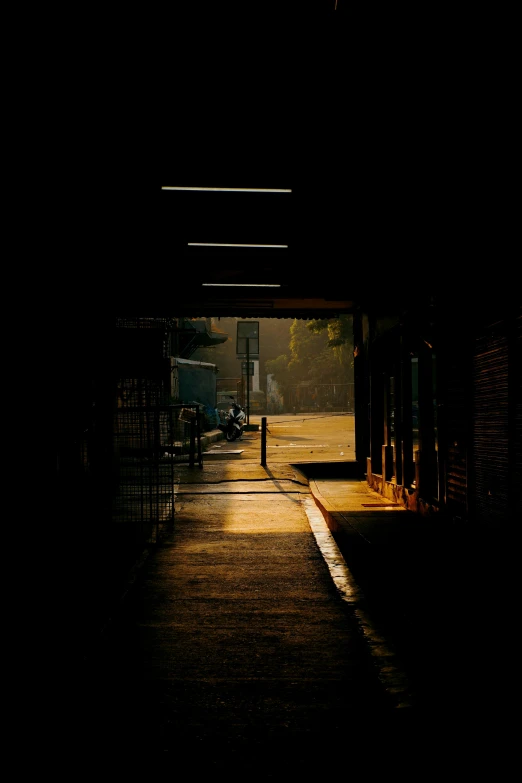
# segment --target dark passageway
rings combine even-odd
[[[232,45],[201,30],[197,50],[207,66],[204,79],[195,79],[193,38],[181,43],[164,73],[185,74],[163,92],[154,121],[133,124],[108,107],[101,134],[67,152],[67,171],[77,161],[85,203],[60,193],[59,220],[50,227],[61,243],[68,285],[45,284],[45,359],[41,373],[50,471],[41,482],[44,522],[38,524],[37,630],[45,662],[37,681],[30,666],[29,684],[45,694],[39,705],[63,704],[58,722],[79,754],[103,748],[127,756],[148,751],[186,753],[203,768],[222,771],[236,758],[272,778],[282,753],[285,773],[325,768],[324,747],[369,748],[377,756],[388,731],[395,753],[424,745],[432,758],[460,743],[471,725],[476,758],[488,739],[501,756],[518,690],[513,640],[518,584],[514,539],[521,516],[521,298],[511,276],[513,220],[510,97],[503,103],[508,78],[483,77],[475,54],[447,80],[431,71],[440,58],[439,42],[427,78],[422,64],[405,68],[421,85],[405,87],[404,72],[394,82],[388,62],[368,92],[355,74],[372,60],[372,45],[354,68],[353,31],[342,14],[302,29],[281,19],[256,48],[253,30],[265,33],[262,19]],[[336,507],[331,495],[323,505],[324,521],[364,599],[394,638],[393,619],[413,643],[404,653],[420,683],[426,644],[443,663],[424,683],[438,709],[398,708],[368,649],[364,621],[339,592],[306,514],[312,488],[293,473],[292,460],[268,464],[277,485],[263,502],[250,492],[186,494],[175,503],[180,484],[224,481],[204,466],[186,464],[194,432],[187,409],[201,401],[179,391],[186,323],[213,342],[220,319],[321,321],[351,318],[353,349],[353,461],[362,490],[406,523],[381,547],[383,522],[364,528],[372,509]],[[451,665],[451,644],[463,628],[472,645],[459,648]],[[418,636],[410,623],[423,612],[422,589],[431,601]],[[408,558],[413,540],[422,547],[429,569]],[[239,61],[249,79],[246,93],[236,80]],[[314,404],[309,386],[300,386],[302,406]]]

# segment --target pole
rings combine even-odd
[[[267,418],[262,416],[261,421],[261,466],[266,466],[266,444],[267,422]]]
[[[249,385],[250,387],[249,376],[249,337],[246,337],[246,376],[247,382],[246,380],[247,388],[247,425],[251,424],[250,423],[249,418],[250,411],[249,404]]]

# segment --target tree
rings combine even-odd
[[[351,316],[342,316],[336,319],[315,320],[307,322],[295,320],[290,328],[289,357],[285,354],[272,361],[265,363],[267,373],[271,373],[280,387],[307,380],[324,383],[345,382],[347,375],[353,374],[353,337]]]
[[[334,350],[333,352],[341,366],[353,369],[353,317],[350,315],[343,315],[335,319],[327,319],[315,320],[308,322],[307,328],[315,334],[327,333],[327,347]]]
[[[294,320],[290,328],[288,354],[282,354],[273,360],[265,362],[266,372],[272,374],[284,397],[289,401],[291,389],[304,382],[319,386],[353,383],[353,332],[351,316],[342,316],[335,319],[328,319],[308,321]]]
[[[272,374],[283,396],[288,395],[290,388],[304,381],[320,384],[346,383],[353,381],[353,347],[352,316],[346,315],[334,319],[312,320],[260,318],[260,374],[261,388],[266,390],[266,374]],[[236,334],[238,318],[213,319],[213,329],[230,335],[225,343],[207,348],[200,348],[194,354],[193,359],[213,363],[219,367],[219,378],[240,377],[241,369],[236,353]]]
[[[297,382],[297,376],[289,368],[289,361],[287,355],[283,354],[275,359],[266,361],[265,366],[266,374],[270,374],[274,377],[280,392],[283,397],[288,394],[290,387]]]

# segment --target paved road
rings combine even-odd
[[[286,414],[267,416],[267,433],[266,456],[267,462],[342,461],[355,459],[355,416],[349,413],[320,413],[295,415]],[[243,460],[260,459],[261,440],[259,432],[246,431],[240,441],[229,444],[222,440],[210,444],[207,449],[207,461],[212,457],[219,458],[220,454],[229,459],[233,457],[235,452],[241,452],[235,456]],[[261,416],[250,415],[250,425],[261,425]]]

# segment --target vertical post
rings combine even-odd
[[[266,466],[266,442],[267,422],[267,418],[262,416],[261,421],[261,466]]]
[[[202,452],[201,439],[201,425],[200,410],[199,405],[196,408],[196,435],[197,439],[198,459],[199,467],[203,468]]]
[[[247,397],[247,425],[250,425],[249,416],[250,412],[249,403],[249,390],[250,384],[249,377],[250,379],[249,372],[249,337],[246,337],[246,375]]]
[[[368,469],[367,460],[369,456],[370,428],[370,409],[369,384],[367,364],[367,350],[364,343],[363,316],[358,308],[353,316],[354,360],[354,385],[353,389],[354,397],[355,454],[360,475],[364,475]]]
[[[401,455],[402,459],[402,477],[401,484],[409,490],[416,479],[415,474],[415,457],[413,443],[412,402],[412,365],[410,351],[410,340],[404,333],[401,338],[401,363],[402,361],[401,373],[402,379],[401,383],[402,395],[402,421],[403,419]]]
[[[189,453],[189,467],[194,467],[195,450],[196,432],[196,416],[190,418],[190,430]]]
[[[401,336],[398,343],[394,347],[394,434],[394,473],[397,486],[403,485],[403,477],[402,470],[403,460],[402,456],[403,444],[402,400],[402,365],[401,361],[402,341]]]
[[[437,476],[437,454],[435,448],[434,409],[433,370],[432,348],[425,342],[421,342],[419,352],[419,425],[420,471],[420,483],[417,487],[421,494],[422,499],[431,502],[433,497],[438,497]]]

